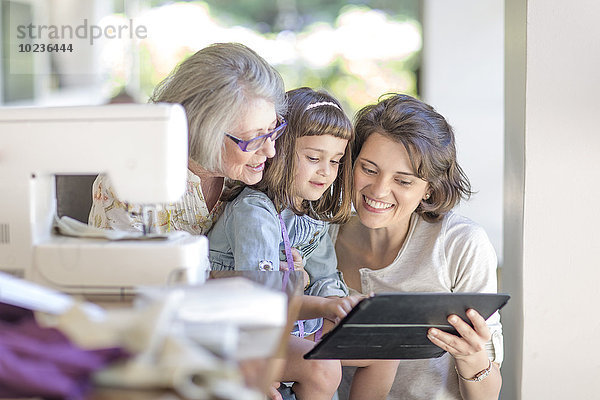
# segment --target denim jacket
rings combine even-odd
[[[255,270],[266,269],[279,270],[279,261],[285,261],[285,248],[278,214],[271,200],[262,192],[246,187],[234,200],[226,204],[224,211],[208,235],[210,251],[211,270]],[[343,297],[348,295],[348,290],[337,268],[337,261],[333,244],[328,234],[329,223],[311,218],[307,215],[299,216],[287,209],[281,213],[289,235],[290,245],[298,250],[302,256],[304,267],[310,278],[310,286],[305,290],[305,294],[324,297],[333,296]],[[317,331],[308,320],[305,327],[307,334]]]
[[[265,261],[272,263],[272,270],[279,270],[279,261],[285,261],[285,251],[278,214],[271,200],[262,192],[246,187],[234,200],[226,204],[224,211],[208,235],[210,250],[211,269],[216,270],[259,270],[259,265]],[[299,216],[288,210],[283,210],[282,217],[288,231],[291,247],[297,248],[302,256],[305,269],[309,273],[311,283],[305,294],[321,296],[347,296],[348,290],[337,270],[337,260],[332,242],[327,232],[329,227],[327,222],[316,220],[305,215]]]

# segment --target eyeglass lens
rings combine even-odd
[[[253,151],[258,149],[262,146],[269,137],[273,141],[280,137],[284,130],[284,122],[279,122],[278,126],[270,132],[263,137],[253,140],[249,141],[246,147],[246,151]]]

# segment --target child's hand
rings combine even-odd
[[[328,300],[323,303],[323,308],[322,313],[323,317],[337,323],[348,314],[353,307],[361,300],[366,296],[359,295],[352,295],[354,296],[341,297],[329,297],[324,300]]]
[[[304,270],[303,261],[302,257],[299,251],[295,248],[291,248],[292,257],[295,271],[302,271],[303,275],[303,287],[305,288],[310,284],[310,280],[308,273]],[[288,271],[288,266],[287,261],[280,261],[280,271]]]
[[[274,382],[269,389],[267,394],[269,399],[270,400],[283,400],[281,395],[278,391],[277,389],[280,385],[280,382]]]
[[[322,297],[318,296],[304,295],[302,298],[302,302],[299,314],[297,319],[303,319],[324,318],[337,323],[341,318],[345,317],[348,313],[364,296],[332,297]]]

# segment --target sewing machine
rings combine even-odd
[[[55,174],[72,174],[107,173],[120,200],[140,204],[174,202],[184,193],[187,174],[187,121],[183,108],[178,105],[156,104],[124,104],[101,106],[48,108],[0,108],[0,270],[68,293],[104,298],[134,294],[136,285],[163,285],[173,281],[188,282],[202,281],[208,266],[208,243],[206,237],[186,235],[166,239],[113,241],[102,239],[75,238],[58,235],[52,230],[56,211]]]
[[[124,346],[134,357],[96,376],[96,384],[141,389],[175,388],[183,397],[203,399],[217,393],[219,398],[264,398],[256,388],[266,391],[276,376],[276,364],[263,361],[276,354],[282,357],[286,323],[290,326],[297,313],[303,283],[300,272],[291,273],[284,289],[280,272],[256,273],[257,285],[243,278],[215,279],[204,285],[178,285],[172,289],[166,287],[169,282],[202,283],[209,268],[207,239],[203,236],[176,235],[166,239],[113,240],[63,236],[55,232],[56,199],[55,174],[108,174],[119,199],[136,204],[176,202],[185,191],[187,178],[187,120],[182,106],[161,104],[33,109],[0,109],[0,272],[8,272],[31,282],[0,274],[0,301],[56,315],[58,329],[76,338],[75,343],[90,348]],[[81,295],[94,300],[129,300],[136,294],[136,303],[100,309],[86,303],[76,303],[64,293]],[[232,361],[249,363],[247,380],[253,388],[246,388],[242,373]]]

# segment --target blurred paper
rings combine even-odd
[[[12,305],[36,311],[57,315],[63,314],[73,306],[75,302],[71,296],[65,294],[19,278],[0,272],[0,301]],[[92,303],[84,303],[82,306],[85,312],[93,319],[101,319],[104,313],[102,308]]]

